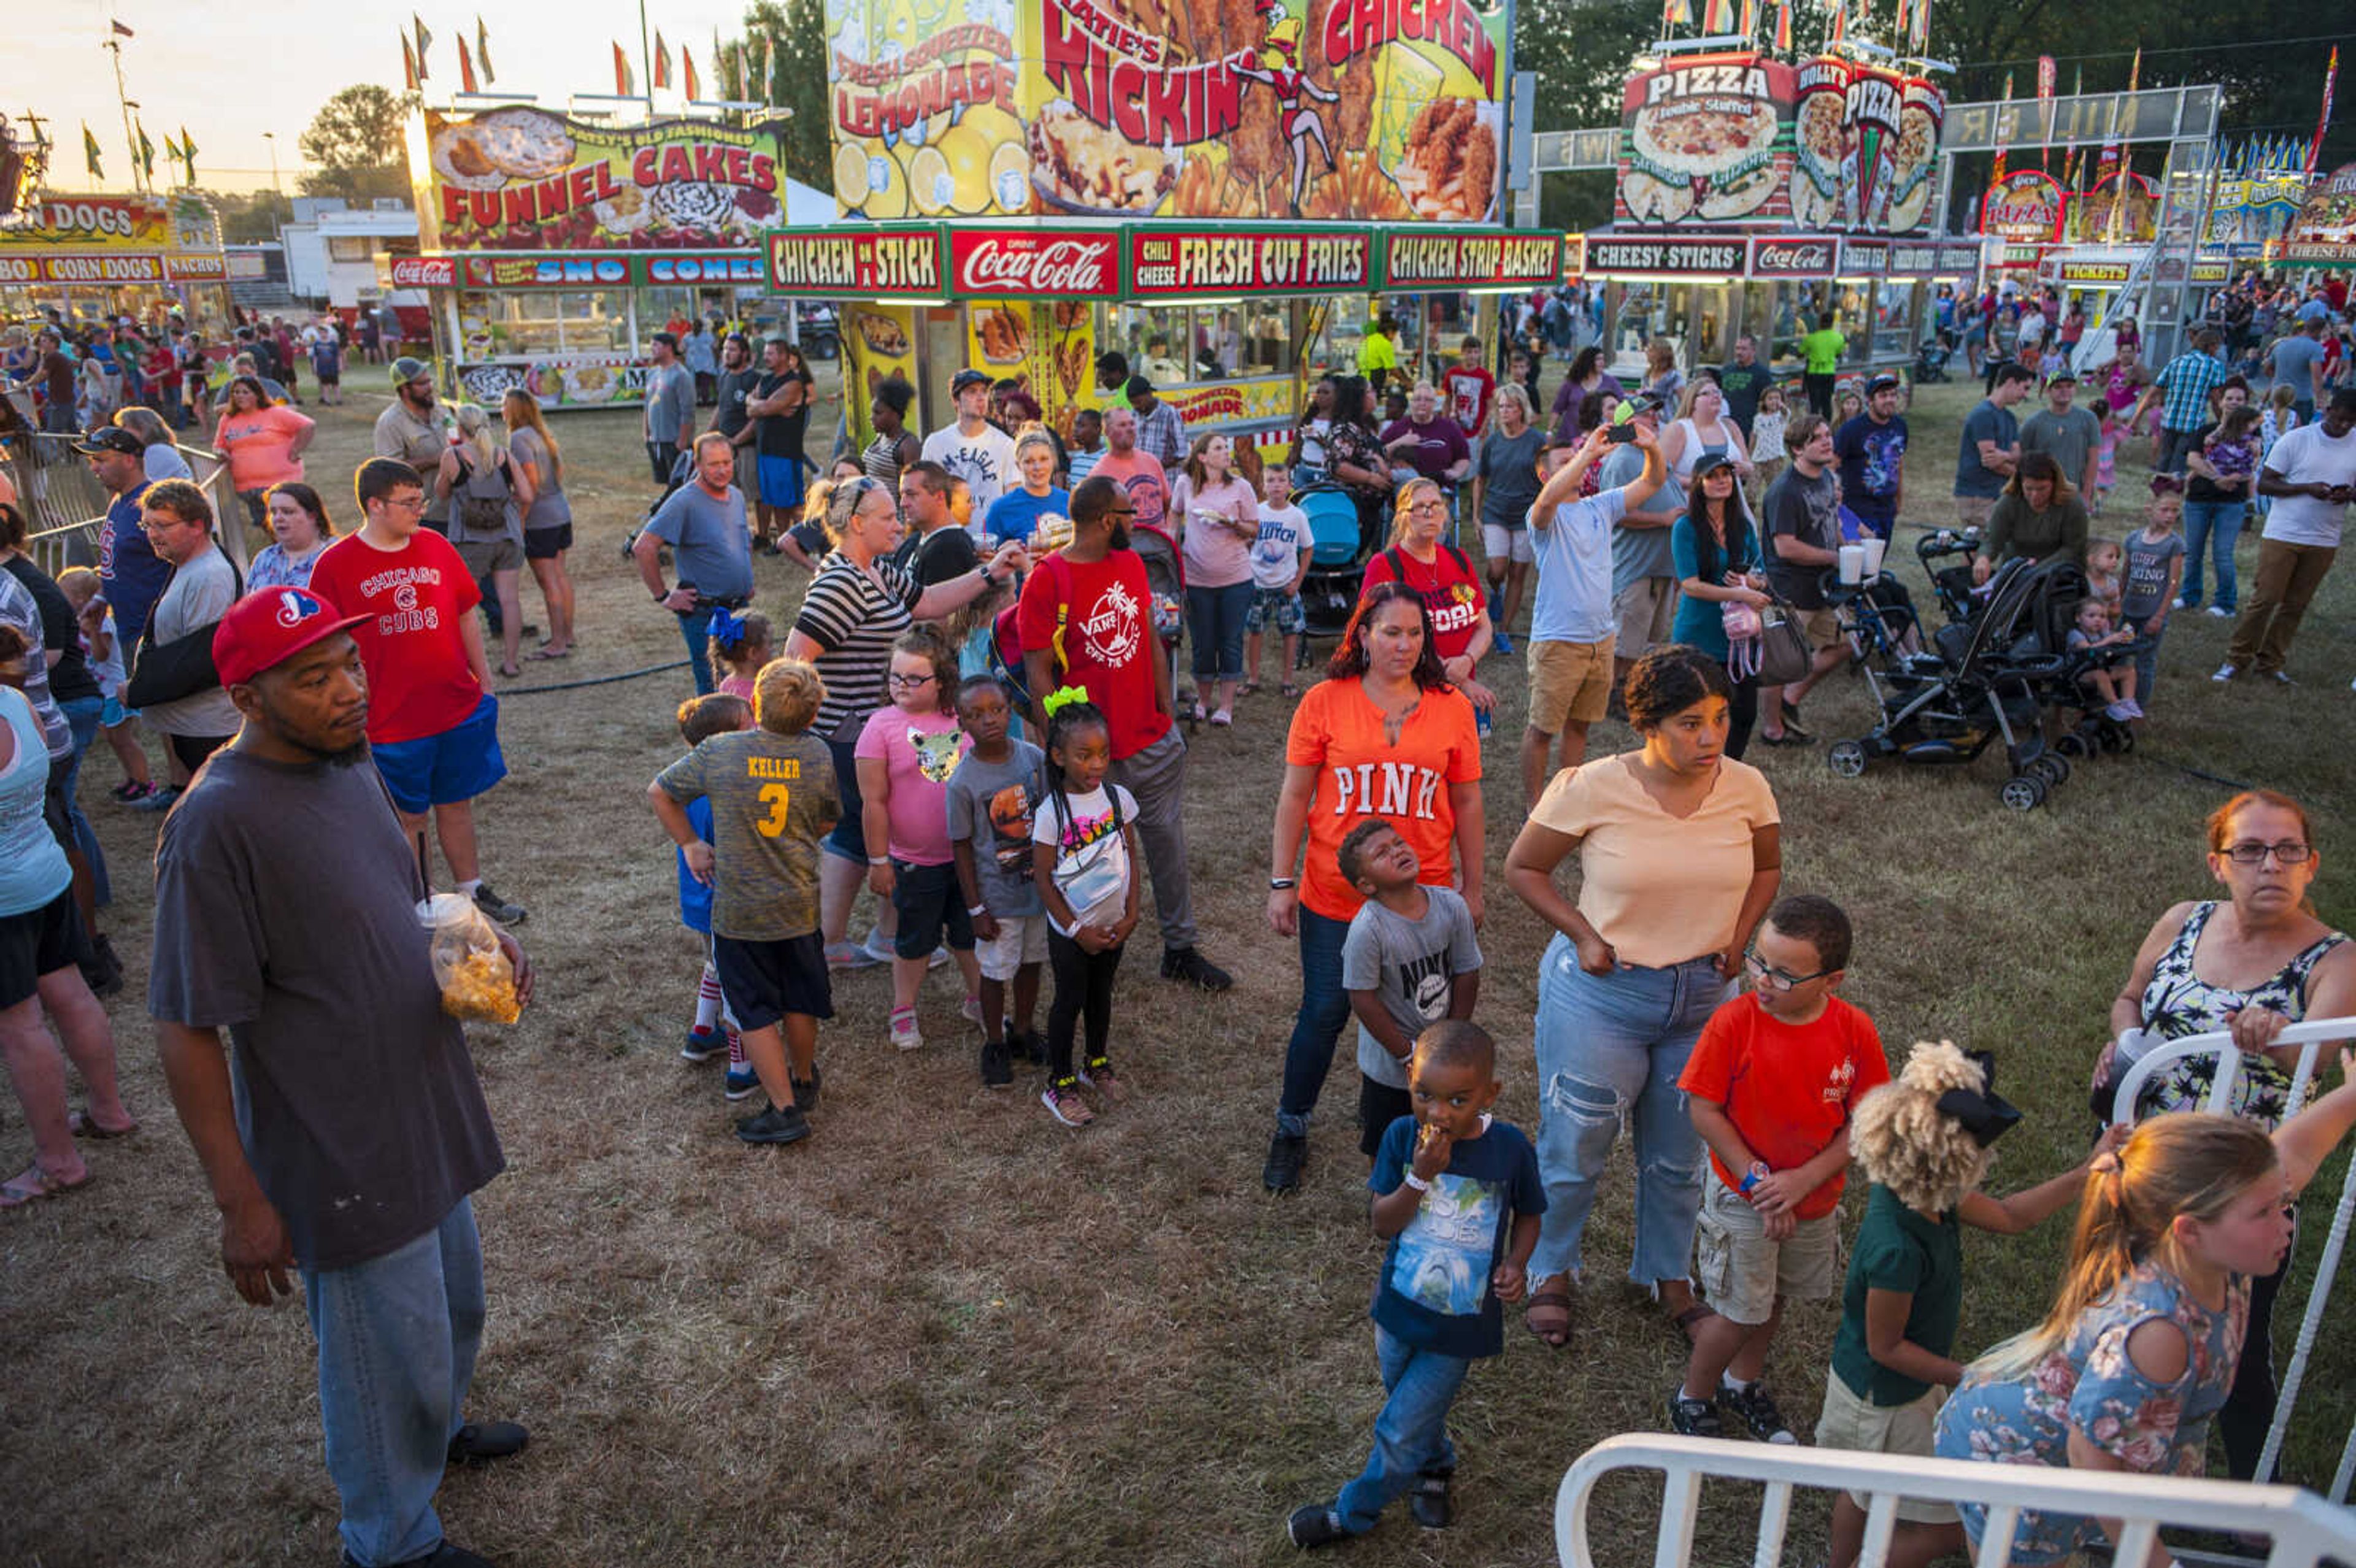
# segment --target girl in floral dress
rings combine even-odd
[[[2247,1317],[2251,1277],[2279,1267],[2293,1240],[2287,1206],[2356,1119],[2356,1085],[2344,1084],[2271,1135],[2240,1118],[2200,1113],[2164,1115],[2141,1125],[2121,1150],[2093,1161],[2061,1293],[2042,1324],[1974,1361],[1939,1415],[1936,1453],[1945,1458],[2156,1475],[2199,1476],[2210,1425],[2232,1387]],[[2011,1563],[2040,1568],[2120,1533],[2118,1520],[2024,1509],[2015,1519]],[[1990,1519],[1987,1504],[1958,1506],[1975,1554]],[[2155,1543],[2149,1561],[2120,1568],[2166,1568],[2171,1554]],[[2343,1073],[2356,1068],[2356,1054],[2342,1053]]]

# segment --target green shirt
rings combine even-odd
[[[1395,347],[1387,335],[1377,331],[1369,330],[1362,341],[1358,356],[1358,368],[1365,372],[1397,368],[1397,358]]]
[[[741,941],[784,941],[818,930],[818,871],[820,840],[840,817],[841,810],[830,749],[809,732],[786,737],[758,728],[712,736],[661,772],[656,784],[682,805],[706,796],[712,801],[715,864],[712,933]]]
[[[1843,1311],[1832,1355],[1832,1370],[1853,1392],[1876,1407],[1890,1408],[1912,1403],[1933,1386],[1893,1371],[1871,1359],[1867,1341],[1867,1295],[1871,1288],[1912,1296],[1903,1338],[1937,1355],[1952,1357],[1959,1322],[1963,1291],[1959,1218],[1952,1210],[1934,1221],[1904,1206],[1886,1186],[1871,1185],[1865,1214],[1856,1237],[1844,1288]]]
[[[1822,328],[1802,336],[1799,345],[1805,357],[1805,372],[1812,375],[1827,375],[1835,373],[1847,340],[1837,328]]]

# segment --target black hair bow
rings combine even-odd
[[[1965,1056],[1982,1069],[1981,1090],[1952,1089],[1942,1093],[1935,1104],[1939,1113],[1960,1123],[1982,1148],[1991,1146],[2021,1119],[2021,1114],[2015,1106],[1994,1093],[1995,1062],[1992,1053],[1986,1051],[1965,1051]]]

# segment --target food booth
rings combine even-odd
[[[1173,10],[1156,0],[1024,0],[984,9],[956,0],[827,0],[831,129],[840,226],[822,234],[792,228],[769,239],[770,285],[778,294],[841,300],[853,434],[864,441],[868,385],[899,372],[920,390],[912,425],[948,422],[947,378],[968,363],[1022,378],[1058,428],[1098,399],[1093,357],[1116,348],[1199,429],[1221,428],[1260,440],[1296,419],[1306,378],[1328,367],[1354,368],[1368,322],[1387,308],[1402,321],[1401,367],[1450,344],[1431,334],[1463,318],[1459,295],[1550,285],[1559,275],[1559,236],[1505,236],[1500,228],[1513,7],[1438,0],[1410,6],[1287,0]]]
[[[234,320],[218,216],[203,197],[185,191],[167,195],[48,196],[0,219],[0,318],[23,320],[54,308],[70,321],[112,321],[127,315],[155,329],[176,309],[190,327],[212,337],[227,335]]]
[[[1646,344],[1665,338],[1686,368],[1723,362],[1740,335],[1754,336],[1775,368],[1798,373],[1797,340],[1825,310],[1836,310],[1849,344],[1844,371],[1908,365],[1932,327],[1928,303],[1933,283],[1966,281],[1977,272],[1977,247],[1928,235],[1945,98],[1931,80],[1854,54],[1832,54],[1792,63],[1749,50],[1641,58],[1626,82],[1612,225],[1585,236],[1585,273],[1604,283],[1604,339],[1616,375],[1642,374]]]
[[[408,150],[420,223],[419,254],[389,258],[384,281],[389,288],[426,290],[433,302],[434,347],[446,392],[488,406],[520,388],[551,411],[640,401],[652,335],[674,324],[718,315],[732,323],[754,317],[765,297],[761,236],[785,220],[789,192],[776,132],[700,119],[663,119],[626,125],[578,119],[520,104],[466,116],[428,111],[411,118]]]
[[[2356,163],[2344,164],[2314,184],[2280,239],[2265,243],[2264,253],[2268,265],[2294,270],[2322,269],[2340,270],[2356,264]]]

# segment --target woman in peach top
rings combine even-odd
[[[1529,1269],[1529,1328],[1550,1346],[1567,1341],[1584,1225],[1622,1122],[1633,1127],[1638,1187],[1632,1278],[1653,1293],[1682,1330],[1702,1317],[1687,1273],[1702,1184],[1702,1146],[1688,1119],[1676,1083],[1708,1016],[1729,995],[1747,944],[1780,884],[1779,813],[1770,787],[1756,768],[1725,757],[1730,692],[1723,667],[1690,647],[1675,644],[1652,650],[1631,669],[1624,700],[1643,748],[1562,771],[1548,785],[1508,854],[1505,876],[1517,896],[1557,929],[1542,960],[1534,1030],[1541,1096],[1538,1156],[1549,1200]],[[1576,905],[1554,885],[1554,869],[1575,854],[1580,875]]]
[[[272,405],[259,378],[241,375],[232,381],[217,427],[214,446],[230,468],[233,488],[247,507],[251,525],[259,530],[267,528],[264,497],[272,485],[305,479],[302,454],[315,435],[314,421],[292,409]]]

